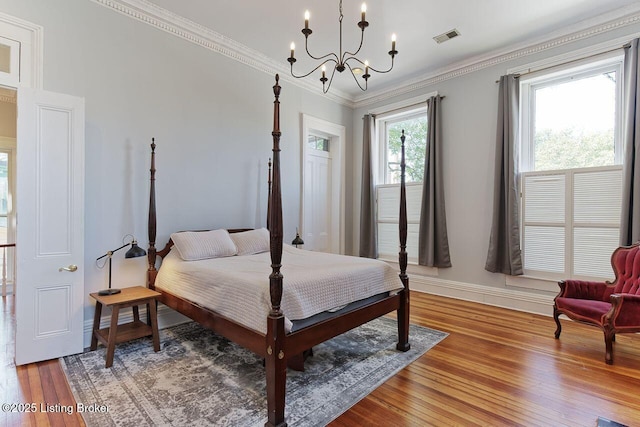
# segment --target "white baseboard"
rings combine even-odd
[[[552,316],[553,306],[553,297],[547,295],[535,294],[521,291],[446,280],[431,277],[411,275],[410,280],[410,289],[417,291],[495,306],[526,312],[549,316]]]

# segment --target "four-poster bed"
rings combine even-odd
[[[409,281],[406,273],[407,263],[406,242],[407,236],[406,201],[404,175],[404,134],[402,140],[400,216],[400,250],[399,257],[400,275],[394,279],[396,290],[385,289],[372,291],[376,295],[364,295],[331,315],[315,318],[298,328],[291,328],[285,314],[295,275],[287,270],[287,284],[283,301],[283,275],[281,271],[283,254],[283,237],[280,159],[279,97],[280,93],[279,78],[276,74],[276,83],[273,87],[274,95],[273,152],[268,205],[268,250],[263,257],[264,265],[269,263],[264,257],[270,256],[270,269],[268,293],[266,289],[266,276],[262,281],[268,303],[266,321],[266,326],[252,327],[223,311],[204,307],[201,299],[184,297],[160,287],[156,280],[160,274],[155,265],[157,256],[169,260],[173,243],[171,239],[162,250],[156,250],[155,163],[155,141],[151,145],[151,154],[149,214],[148,286],[162,293],[159,301],[196,321],[220,335],[252,351],[265,359],[268,417],[267,426],[285,426],[285,392],[287,363],[303,354],[314,346],[385,314],[396,311],[398,320],[398,341],[396,348],[401,351],[409,351]],[[370,263],[385,264],[379,261],[325,254],[321,256],[351,258],[354,265]],[[290,260],[301,254],[290,251],[307,252],[285,246],[285,259]],[[241,265],[235,272],[238,276],[246,273]],[[247,232],[243,230],[229,230],[229,233]],[[336,259],[330,260],[329,265],[335,264]],[[310,251],[305,257],[314,256]],[[338,289],[345,284],[338,283]],[[228,299],[221,302],[228,303]]]

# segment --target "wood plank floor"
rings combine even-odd
[[[614,350],[614,366],[604,364],[604,340],[600,330],[563,319],[563,332],[560,340],[554,340],[555,325],[552,318],[419,293],[412,293],[411,323],[442,330],[451,335],[415,362],[392,378],[332,423],[332,426],[594,426],[600,416],[631,426],[640,424],[640,337],[636,335],[618,335]],[[13,316],[12,297],[7,297],[3,302],[0,344],[5,349],[0,369],[1,403],[23,403],[75,405],[58,361],[48,361],[16,368],[13,363]],[[76,414],[38,412],[27,414],[0,412],[0,425],[15,426],[70,426],[83,425],[82,419]]]

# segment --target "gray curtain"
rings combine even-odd
[[[374,137],[375,116],[367,114],[363,118],[362,180],[361,201],[360,240],[359,249],[359,254],[361,257],[378,258],[377,241],[377,231],[375,209],[375,191],[372,160],[372,145]]]
[[[451,266],[447,232],[444,194],[442,152],[441,99],[438,95],[428,99],[428,128],[425,159],[422,200],[420,217],[419,234],[418,261],[420,265],[443,268]]]
[[[487,259],[485,269],[491,272],[497,272],[512,275],[523,275],[520,241],[519,194],[519,160],[518,151],[519,95],[519,82],[517,76],[510,75],[500,77],[496,148],[493,211],[493,215]]]
[[[625,148],[623,164],[623,183],[622,206],[620,238],[620,245],[629,245],[640,240],[640,112],[640,76],[638,68],[639,52],[639,39],[634,39],[629,46],[625,46],[624,69],[624,97],[625,101],[623,139]]]

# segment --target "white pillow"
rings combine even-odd
[[[221,229],[217,230],[196,232],[181,232],[171,234],[171,238],[180,255],[183,260],[188,261],[232,256],[237,253],[237,249],[234,243],[231,239],[227,230]]]
[[[270,251],[270,238],[269,231],[264,228],[237,233],[231,233],[230,236],[237,248],[237,255],[249,255]]]

